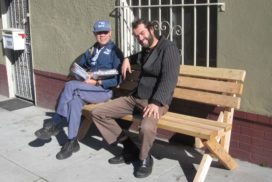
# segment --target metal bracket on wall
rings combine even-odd
[[[221,12],[225,12],[226,8],[225,10],[226,6],[225,3],[220,3],[219,10]]]

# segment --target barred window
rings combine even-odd
[[[118,10],[119,12],[118,35],[121,48],[126,56],[137,52],[141,49],[136,40],[132,35],[131,22],[137,18],[143,18],[152,22],[155,26],[157,32],[175,43],[179,49],[181,58],[181,64],[191,65],[208,66],[216,67],[217,27],[217,16],[219,12],[224,10],[225,4],[216,0],[119,0]]]

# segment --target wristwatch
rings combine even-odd
[[[99,81],[100,80],[96,80],[96,85],[95,83],[96,86],[100,86]]]

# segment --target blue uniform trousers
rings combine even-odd
[[[59,123],[63,117],[67,120],[68,124],[68,139],[72,139],[76,137],[77,135],[81,119],[81,111],[83,107],[86,103],[97,103],[104,102],[108,100],[112,97],[112,91],[107,89],[105,89],[101,86],[95,86],[81,81],[73,80],[65,83],[64,89],[62,93],[61,94],[57,109],[52,119],[55,124]]]

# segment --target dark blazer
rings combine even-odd
[[[178,49],[175,44],[168,40],[163,37],[160,37],[159,41],[155,48],[151,52],[148,56],[136,56],[139,58],[137,62],[135,55],[131,57],[131,63],[140,63],[141,67],[141,72],[138,85],[134,94],[136,96],[141,99],[145,99],[149,100],[149,103],[153,103],[160,106],[165,105],[170,105],[172,98],[173,92],[175,88],[177,81],[179,72],[180,62],[180,58]],[[147,55],[144,53],[145,49],[143,49],[140,55]]]

